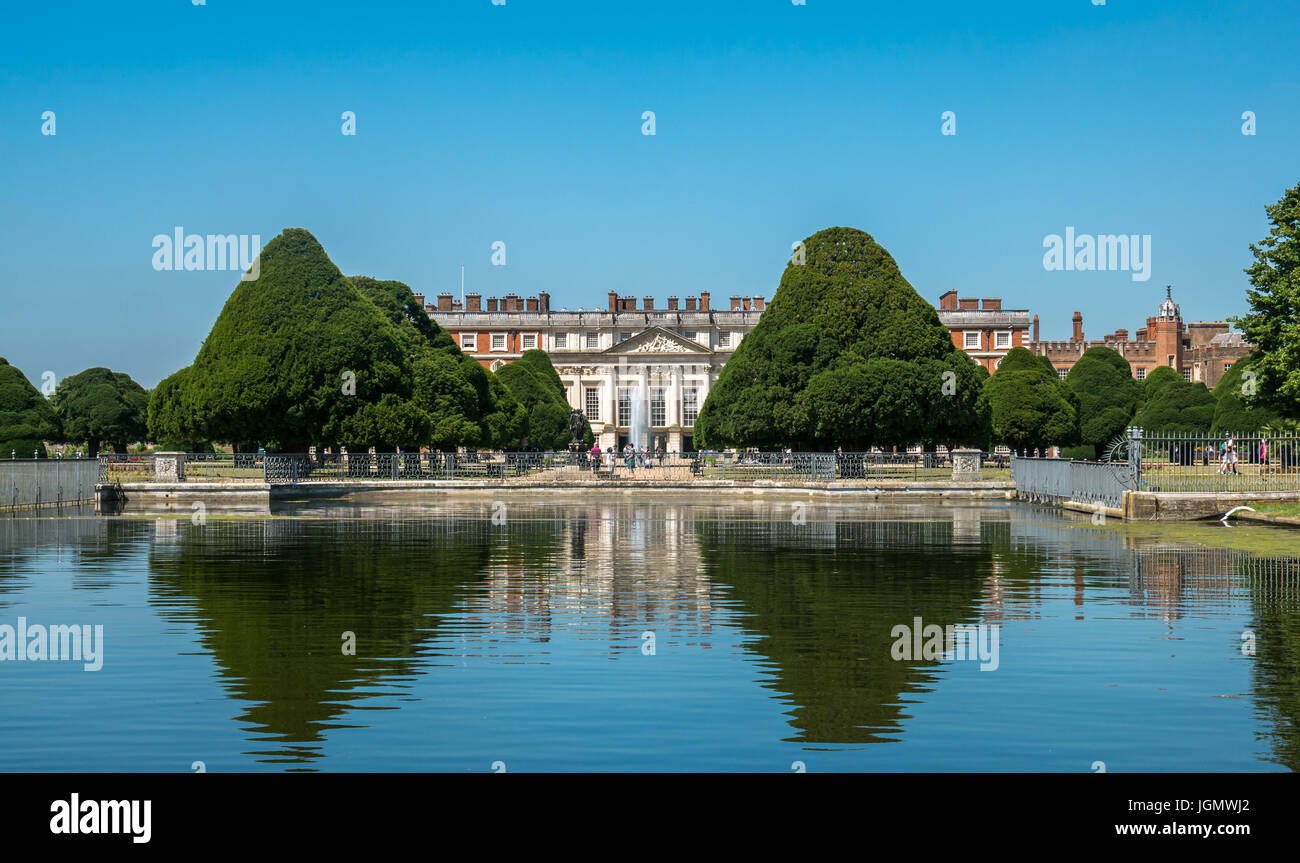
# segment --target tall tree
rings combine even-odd
[[[1150,372],[1142,383],[1142,404],[1151,403],[1165,387],[1170,385],[1185,381],[1174,368],[1167,366],[1158,366]]]
[[[53,407],[21,371],[0,357],[0,458],[31,458],[34,452],[38,458],[47,458],[44,441],[56,441],[62,438],[61,424]]]
[[[505,366],[496,373],[515,398],[527,411],[527,421],[521,446],[543,450],[556,451],[565,449],[571,439],[569,424],[571,410],[564,392],[563,384],[546,353],[540,350],[524,351],[519,359]],[[593,439],[588,425],[585,425],[584,441],[588,446]]]
[[[1148,400],[1135,418],[1134,423],[1148,431],[1199,433],[1209,432],[1213,422],[1215,407],[1215,399],[1204,383],[1192,383],[1180,378],[1160,388],[1152,398]]]
[[[1096,346],[1088,349],[1072,367],[1065,380],[1065,385],[1077,399],[1079,411],[1079,440],[1087,458],[1096,458],[1100,450],[1116,437],[1122,434],[1133,418],[1141,401],[1141,386],[1132,376],[1130,364],[1117,351],[1101,346]]]
[[[194,403],[189,385],[191,367],[185,367],[162,380],[150,393],[147,415],[149,438],[163,449],[190,452],[201,452],[211,449],[205,438],[205,426],[203,417]]]
[[[1300,329],[1295,325],[1300,316],[1300,183],[1286,191],[1279,201],[1265,208],[1271,227],[1267,237],[1249,247],[1256,261],[1245,270],[1252,288],[1246,292],[1252,312],[1234,321],[1242,328],[1246,340],[1257,345],[1258,358],[1253,366],[1258,378],[1258,399],[1260,404],[1272,408],[1285,417],[1300,418]]]
[[[95,457],[104,443],[110,444],[117,453],[125,452],[128,443],[146,440],[148,435],[147,420],[149,394],[125,373],[115,372],[103,367],[93,367],[59,381],[52,399],[52,404],[61,421],[65,439],[73,443],[87,443],[89,457]]]
[[[993,437],[1013,449],[1044,449],[1051,446],[1067,446],[1075,443],[1078,438],[1078,408],[1072,395],[1051,366],[1025,348],[1016,346],[1003,358],[994,374],[988,378],[985,388],[990,409]]]
[[[695,425],[696,443],[708,446],[793,446],[801,449],[862,448],[921,443],[975,443],[988,434],[978,365],[955,346],[932,305],[919,296],[901,273],[893,257],[866,232],[838,226],[818,232],[802,242],[801,258],[788,263],[775,295],[752,332],[740,344],[711,389]]]

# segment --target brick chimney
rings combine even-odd
[[[628,312],[637,310],[636,309],[635,297],[626,294],[622,299],[621,310]]]
[[[1077,311],[1073,313],[1073,330],[1072,341],[1083,341],[1083,335],[1082,314]]]
[[[538,310],[538,298],[534,296],[526,298],[526,311],[536,313]]]
[[[761,313],[765,308],[765,299],[761,296],[753,296],[753,308]]]
[[[489,297],[487,300],[487,312],[497,312],[499,304],[498,298],[494,297]]]
[[[651,296],[645,296],[644,299],[643,310],[650,311],[654,309],[654,298]]]
[[[614,312],[618,311],[618,298],[616,292],[612,291],[608,292],[609,311]]]
[[[985,298],[981,300],[983,310],[991,310],[1000,311],[1002,302],[1001,298]]]
[[[1117,329],[1114,334],[1117,341],[1126,342],[1129,340],[1128,335],[1128,329]]]
[[[958,292],[954,288],[942,294],[940,298],[939,308],[945,310],[956,310],[958,307]]]
[[[437,297],[437,307],[439,311],[448,311],[452,309],[452,294],[448,292],[440,292]]]
[[[481,311],[481,295],[475,292],[467,293],[465,299],[466,311],[470,311],[477,312]]]
[[[687,296],[685,299],[685,311],[695,311],[697,308],[697,300],[695,296]]]
[[[549,301],[550,297],[548,292],[539,292],[538,296],[539,300],[539,311],[543,313],[549,313],[550,310],[549,305]]]
[[[423,308],[425,305],[425,294],[418,292],[413,292],[413,296],[415,300],[419,307]]]
[[[958,306],[959,310],[979,310],[979,300],[976,298],[960,298],[958,301]]]
[[[730,310],[735,311],[741,310],[742,306],[741,301],[741,297],[737,295],[732,295],[730,298]]]
[[[699,311],[709,311],[710,309],[709,303],[710,297],[710,292],[701,292],[699,299],[700,300]]]
[[[1032,327],[1032,341],[1036,343],[1039,341],[1039,318],[1036,313],[1033,318]]]
[[[678,302],[678,297],[674,296],[669,296],[667,299],[667,309],[670,311],[676,311],[679,309]]]

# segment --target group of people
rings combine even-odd
[[[661,468],[666,454],[661,444],[652,454],[647,446],[635,447],[629,442],[624,445],[621,451],[621,457],[625,467],[630,470],[649,467],[653,458],[657,460]],[[613,448],[603,451],[597,441],[589,451],[594,472],[598,472],[602,463],[602,454],[606,468],[613,471],[617,451]]]
[[[1238,466],[1239,460],[1239,445],[1234,435],[1228,433],[1219,448],[1220,466],[1216,473],[1223,474],[1239,474]],[[1270,467],[1268,438],[1262,438],[1259,447],[1259,463],[1266,470]]]

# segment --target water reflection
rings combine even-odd
[[[1254,548],[1221,546],[1209,527],[1171,539],[1159,533],[1021,506],[854,505],[803,501],[638,501],[614,497],[571,503],[524,499],[500,508],[482,497],[413,504],[314,502],[280,507],[268,518],[40,518],[0,520],[0,610],[26,607],[42,573],[67,572],[75,591],[114,592],[132,567],[147,569],[147,607],[174,631],[189,632],[218,675],[244,739],[243,756],[280,769],[315,769],[342,755],[334,733],[383,725],[372,711],[432,710],[431,718],[509,704],[529,718],[511,732],[545,741],[562,730],[631,747],[655,745],[625,723],[622,700],[658,700],[665,738],[705,734],[695,717],[670,712],[689,690],[709,708],[708,721],[748,728],[755,709],[707,702],[709,687],[758,684],[783,731],[751,744],[883,753],[876,744],[908,740],[925,708],[965,673],[948,661],[891,659],[894,626],[920,617],[928,624],[996,624],[1015,629],[1008,667],[984,697],[1013,712],[1016,698],[1032,699],[1042,668],[1025,668],[1040,628],[1064,621],[1080,642],[1116,621],[1153,622],[1175,641],[1208,628],[1224,630],[1224,648],[1211,666],[1170,671],[1231,681],[1235,662],[1247,661],[1250,707],[1267,749],[1256,757],[1293,770],[1300,765],[1300,623],[1300,555],[1267,555]],[[1077,654],[1069,668],[1046,668],[1056,686],[1108,673],[1134,656],[1157,655],[1144,630],[1106,652]],[[1239,654],[1238,620],[1255,634],[1255,655]],[[1250,527],[1232,531],[1268,545],[1275,531]],[[646,646],[670,674],[647,678]],[[491,669],[517,667],[507,686]],[[474,747],[473,731],[461,728],[459,746]],[[355,635],[355,656],[342,650],[346,632]],[[582,669],[564,679],[547,669]],[[455,739],[418,744],[455,748]],[[1062,739],[1081,731],[1063,723]],[[967,701],[974,714],[993,708]],[[973,734],[969,746],[991,745]]]

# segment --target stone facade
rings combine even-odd
[[[649,425],[649,448],[677,452],[693,450],[693,423],[713,383],[740,341],[753,329],[766,305],[763,297],[731,296],[728,309],[713,309],[708,291],[683,300],[671,295],[661,308],[651,296],[638,300],[609,292],[607,309],[552,310],[548,293],[526,298],[511,295],[488,298],[485,307],[479,294],[467,294],[463,304],[441,293],[436,304],[426,304],[426,311],[471,356],[490,369],[497,369],[534,347],[547,352],[565,388],[569,405],[585,413],[602,448],[619,447],[629,438],[633,398],[639,397]]]

